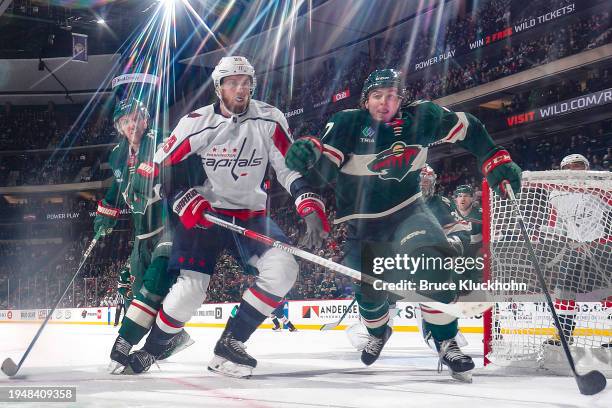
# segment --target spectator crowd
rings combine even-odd
[[[110,176],[104,165],[108,148],[89,148],[95,145],[106,145],[118,141],[108,110],[100,108],[83,119],[80,114],[82,107],[49,105],[45,107],[18,107],[7,105],[0,109],[0,153],[11,150],[12,154],[0,154],[0,186],[14,186],[70,183],[103,180]],[[49,306],[69,282],[91,237],[91,216],[83,216],[69,228],[57,227],[44,216],[50,213],[76,213],[88,215],[95,209],[96,197],[85,198],[74,195],[57,202],[49,202],[35,196],[13,202],[0,200],[0,222],[7,226],[0,233],[0,308],[40,308]],[[340,89],[359,88],[372,69],[387,67],[405,67],[450,49],[461,48],[483,36],[529,17],[562,7],[572,2],[564,0],[533,0],[527,9],[510,0],[491,0],[477,3],[476,9],[447,23],[438,34],[426,29],[417,42],[408,37],[385,44],[385,55],[372,55],[361,47],[345,50],[346,58],[341,67],[329,63],[312,73],[306,84],[296,85],[290,95],[275,81],[260,91],[260,99],[285,109],[327,100]],[[425,75],[407,75],[407,100],[434,99],[473,87],[607,43],[611,39],[610,12],[603,8],[593,13],[576,17],[571,22],[537,37],[522,35],[487,52],[470,53],[447,65],[442,64]],[[589,159],[593,170],[612,170],[612,120],[605,120],[562,132],[532,138],[519,136],[504,144],[518,164],[525,170],[557,169],[561,158],[570,153],[581,153]],[[65,307],[79,307],[113,305],[116,301],[117,274],[128,258],[134,241],[128,224],[101,241],[61,304]],[[609,88],[612,84],[609,68],[589,70],[583,78],[563,79],[558,82],[513,94],[503,101],[501,108],[494,112],[473,112],[493,131],[500,129],[504,117],[587,93]],[[350,279],[299,259],[300,276],[287,299],[324,299],[350,297],[353,289]],[[209,288],[207,302],[237,302],[246,288],[254,284],[255,275],[244,273],[242,266],[227,252],[218,258],[216,271]],[[431,163],[438,174],[438,193],[450,198],[457,184],[469,184],[480,190],[480,177],[474,158],[442,161]],[[269,213],[293,242],[297,245],[305,227],[290,201],[277,204]],[[343,258],[342,247],[346,238],[346,229],[336,226],[317,255],[339,262]],[[294,135],[317,134],[329,115],[328,111],[325,117],[305,116],[294,125]],[[336,216],[331,195],[324,191],[330,221]],[[30,222],[26,238],[17,232],[25,221]],[[84,149],[54,149],[88,146]]]

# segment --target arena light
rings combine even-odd
[[[106,23],[106,22],[103,18],[99,18],[96,20],[97,24],[102,25]]]
[[[175,2],[175,0],[156,0],[160,3],[165,7],[169,7],[173,5]]]

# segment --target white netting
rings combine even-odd
[[[522,189],[518,197],[520,210],[523,215],[530,238],[565,331],[570,340],[572,352],[579,366],[601,369],[608,374],[612,373],[612,347],[612,327],[612,173],[589,171],[546,171],[542,172],[524,172]],[[488,357],[493,363],[505,365],[567,369],[557,337],[556,330],[523,241],[509,201],[501,199],[491,192],[489,200],[490,264],[491,281],[525,283],[528,290],[517,292],[493,292],[500,301],[493,310],[492,323],[488,329],[492,337]]]

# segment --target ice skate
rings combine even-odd
[[[361,355],[361,360],[364,364],[368,366],[374,363],[378,358],[384,346],[388,340],[392,333],[392,328],[387,325],[384,332],[381,337],[377,337],[369,333],[369,339]]]
[[[129,342],[122,337],[118,336],[115,342],[111,351],[110,356],[111,361],[109,365],[109,370],[111,374],[121,374],[127,365],[128,366],[130,359],[129,354],[131,350],[132,346]]]
[[[457,344],[456,340],[454,338],[440,342],[435,341],[436,348],[438,349],[439,357],[438,372],[442,372],[443,366],[448,366],[452,377],[460,381],[470,383],[472,382],[472,370],[474,369],[475,365],[471,357],[463,353]]]
[[[194,340],[192,340],[189,334],[183,329],[178,333],[171,339],[167,349],[160,354],[157,358],[157,360],[161,361],[166,359],[171,356],[176,354],[190,346],[194,344]]]
[[[214,356],[207,368],[211,371],[224,375],[237,378],[249,378],[257,364],[257,361],[245,351],[246,347],[242,342],[234,338],[233,334],[227,327],[216,344],[214,351]]]

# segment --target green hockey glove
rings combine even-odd
[[[313,137],[304,137],[295,141],[288,150],[285,157],[285,164],[289,169],[303,174],[307,173],[309,169],[313,167],[320,157],[323,149],[319,140]]]

